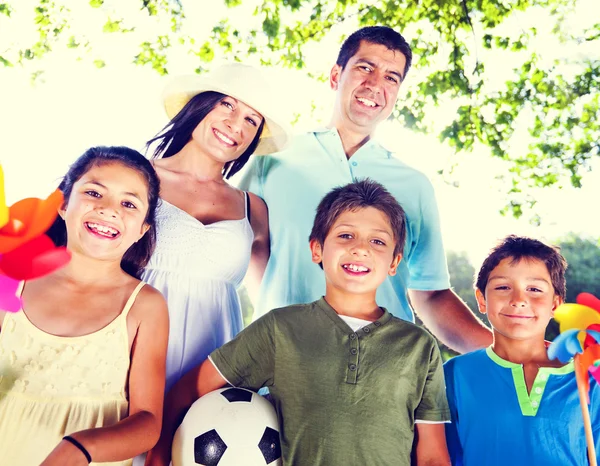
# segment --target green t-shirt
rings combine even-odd
[[[282,452],[285,465],[311,466],[364,465],[409,465],[414,436],[414,421],[446,422],[450,419],[445,390],[441,358],[434,338],[422,328],[394,317],[387,310],[380,319],[354,332],[322,298],[311,304],[291,306],[271,311],[245,329],[233,340],[212,353],[210,359],[223,376],[232,385],[256,390],[264,386],[269,387],[279,418]]]

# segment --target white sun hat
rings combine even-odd
[[[274,108],[274,96],[266,78],[260,70],[254,67],[239,63],[230,63],[219,67],[204,75],[183,75],[175,78],[165,87],[162,97],[163,105],[168,116],[171,120],[194,96],[207,91],[215,91],[232,97],[244,103],[260,113],[265,118],[265,123],[255,155],[264,155],[280,151],[285,148],[290,139],[291,133],[289,127]],[[281,104],[281,99],[276,103]]]

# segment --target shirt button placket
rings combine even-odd
[[[349,167],[353,182],[354,181],[356,181],[356,177],[355,170],[359,163],[353,160],[351,160],[347,163],[349,163]]]
[[[350,356],[349,354],[347,369],[346,383],[352,384],[356,384],[357,380],[358,366],[359,344],[359,339],[357,333],[351,333],[349,336],[350,349],[349,350]]]

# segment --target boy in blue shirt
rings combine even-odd
[[[453,422],[446,426],[447,441],[453,465],[478,466],[508,465],[581,466],[588,465],[583,423],[573,364],[564,365],[547,357],[547,345],[544,338],[546,328],[555,310],[565,299],[566,287],[564,275],[567,263],[557,249],[534,239],[510,235],[494,248],[483,263],[476,281],[476,296],[480,312],[486,313],[493,329],[494,342],[491,347],[453,358],[444,365],[448,399]],[[592,424],[596,441],[600,438],[600,390],[592,379],[590,392]]]
[[[440,354],[434,338],[420,327],[395,317],[376,303],[376,291],[388,276],[395,274],[401,259],[406,231],[404,211],[392,195],[376,182],[365,180],[334,189],[319,204],[310,238],[310,248],[313,261],[322,266],[326,279],[326,295],[313,303],[289,306],[271,311],[246,328],[232,341],[213,352],[202,365],[186,374],[169,393],[165,402],[163,429],[160,441],[148,456],[147,466],[167,466],[170,456],[171,442],[178,422],[188,408],[197,398],[226,384],[256,390],[268,386],[279,420],[283,465],[309,466],[410,466],[412,453],[418,464],[425,466],[450,466],[443,426],[449,419]]]

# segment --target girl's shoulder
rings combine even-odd
[[[145,282],[138,293],[132,306],[130,314],[140,322],[153,319],[161,319],[167,316],[167,304],[165,299],[159,291]],[[138,279],[138,286],[141,282]]]

